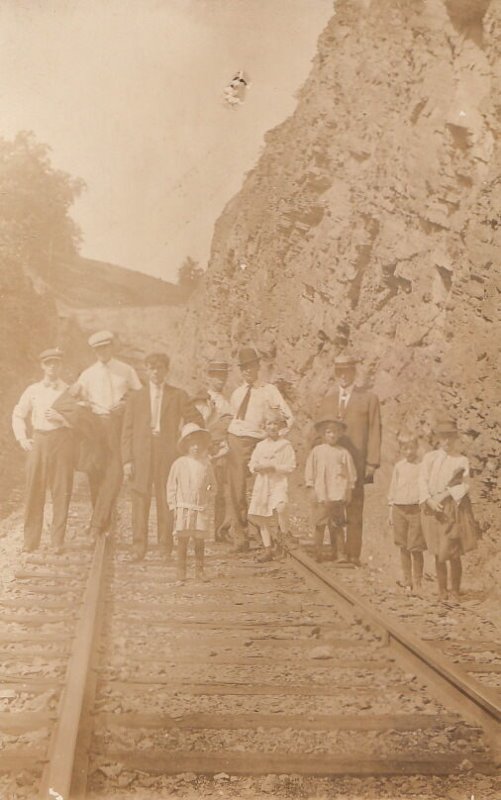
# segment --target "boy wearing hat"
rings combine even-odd
[[[39,355],[44,379],[29,386],[23,393],[12,414],[12,427],[16,439],[28,455],[24,531],[24,551],[29,552],[38,549],[41,539],[46,491],[48,487],[52,495],[53,512],[51,531],[51,541],[57,553],[62,553],[73,481],[73,434],[62,416],[51,406],[69,387],[59,378],[63,353],[56,347],[44,351]]]
[[[347,354],[341,354],[334,359],[335,374],[338,384],[335,390],[327,395],[321,403],[318,412],[319,417],[330,417],[334,419],[342,419],[347,427],[340,443],[351,453],[357,472],[357,479],[347,511],[348,520],[347,535],[347,555],[349,562],[359,567],[362,541],[364,494],[364,484],[373,482],[375,472],[380,463],[381,427],[379,400],[374,393],[365,391],[355,385],[357,358]]]
[[[228,429],[228,469],[229,495],[233,528],[237,553],[247,552],[249,548],[248,519],[248,507],[246,494],[249,462],[253,451],[257,443],[265,438],[265,420],[270,411],[279,410],[284,420],[282,433],[289,432],[294,419],[291,410],[276,386],[259,380],[260,360],[255,348],[245,347],[239,351],[239,365],[244,381],[233,393],[230,400],[233,417]]]
[[[323,542],[326,524],[329,529],[332,551],[337,551],[338,560],[341,564],[347,561],[345,540],[346,510],[355,486],[357,475],[354,463],[349,451],[339,444],[346,430],[346,423],[342,420],[328,417],[319,419],[315,424],[315,429],[323,441],[312,449],[307,460],[305,470],[305,483],[312,495],[313,524],[315,528],[314,537],[315,557],[317,561],[321,561]]]
[[[177,455],[177,440],[181,426],[188,422],[202,423],[202,419],[190,401],[185,391],[167,382],[170,361],[167,354],[159,352],[150,354],[144,359],[149,380],[139,391],[131,393],[126,404],[121,435],[121,449],[124,474],[130,483],[132,503],[133,561],[143,560],[147,550],[149,514],[153,492],[155,496],[157,523],[157,537],[161,556],[169,558],[173,548],[172,527],[172,516],[167,505],[165,489],[170,468]]]
[[[177,564],[177,580],[183,583],[186,578],[186,570],[187,552],[190,539],[194,540],[195,560],[195,578],[204,579],[204,563],[205,541],[209,527],[209,496],[214,487],[214,477],[208,456],[208,449],[210,442],[210,433],[195,423],[188,423],[183,427],[177,448],[182,455],[174,461],[170,470],[166,488],[168,507],[174,515],[174,527],[177,544],[178,559]]]
[[[89,406],[100,426],[104,445],[104,460],[99,471],[95,470],[89,473],[89,479],[93,510],[90,526],[90,533],[94,538],[102,533],[108,528],[123,478],[120,445],[122,418],[128,392],[141,389],[141,384],[135,370],[129,365],[113,357],[114,347],[114,336],[109,330],[103,330],[91,335],[87,341],[94,352],[97,361],[90,367],[83,371],[72,388]]]
[[[470,475],[468,458],[462,454],[459,447],[459,433],[455,419],[446,418],[437,422],[434,428],[434,433],[437,439],[437,447],[423,456],[419,476],[419,499],[421,504],[423,529],[428,549],[435,557],[439,599],[448,600],[448,587],[447,564],[449,561],[451,593],[453,601],[459,602],[462,572],[461,555],[475,548],[477,544],[478,529],[473,514],[469,497],[469,487],[465,480]]]

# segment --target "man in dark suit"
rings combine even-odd
[[[348,355],[340,355],[334,361],[336,378],[338,385],[334,391],[325,396],[319,407],[319,415],[342,419],[346,425],[346,433],[339,441],[340,445],[346,448],[351,454],[357,470],[357,482],[347,509],[347,559],[356,566],[360,566],[360,557],[362,541],[364,493],[364,484],[373,482],[375,472],[380,462],[381,426],[379,400],[375,394],[361,389],[355,385],[357,359]]]
[[[203,425],[202,418],[183,390],[165,383],[169,367],[169,357],[163,353],[153,353],[147,357],[145,362],[149,379],[147,384],[128,398],[122,426],[122,459],[125,477],[129,479],[132,495],[133,561],[139,561],[144,558],[147,548],[148,523],[152,492],[155,493],[157,516],[157,535],[161,553],[166,558],[170,557],[173,548],[172,525],[172,515],[168,508],[166,498],[166,483],[171,465],[179,454],[176,449],[181,426],[189,421]]]

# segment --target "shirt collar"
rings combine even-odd
[[[42,381],[42,385],[46,388],[58,389],[60,385],[59,377],[52,381],[44,378]]]
[[[163,382],[159,385],[153,383],[150,379],[149,384],[151,393],[161,391],[164,389],[165,383]]]
[[[354,388],[355,383],[353,383],[347,387],[343,387],[339,386],[340,394],[343,396],[347,395],[351,395],[352,392]]]

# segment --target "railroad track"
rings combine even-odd
[[[207,569],[212,581],[175,585],[175,567],[159,560],[152,549],[143,565],[132,564],[125,549],[103,539],[91,554],[85,542],[77,542],[66,558],[32,557],[3,601],[1,688],[10,710],[0,717],[5,740],[0,761],[0,771],[21,774],[21,781],[32,780],[34,798],[85,798],[89,785],[100,790],[118,784],[125,788],[138,774],[149,776],[183,773],[244,775],[293,774],[322,776],[353,775],[451,774],[463,769],[492,774],[499,756],[500,691],[484,685],[438,649],[416,638],[368,605],[299,549],[291,549],[286,560],[258,566],[252,557],[227,558],[220,545],[210,546]]]

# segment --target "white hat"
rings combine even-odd
[[[210,439],[210,435],[208,430],[200,427],[195,423],[188,423],[183,426],[180,437],[177,444],[178,450],[183,452],[185,447],[186,441],[189,437],[197,433],[204,434],[206,438],[208,443]]]
[[[114,341],[114,337],[113,333],[108,330],[102,330],[91,335],[88,340],[89,345],[94,348],[110,344]]]

